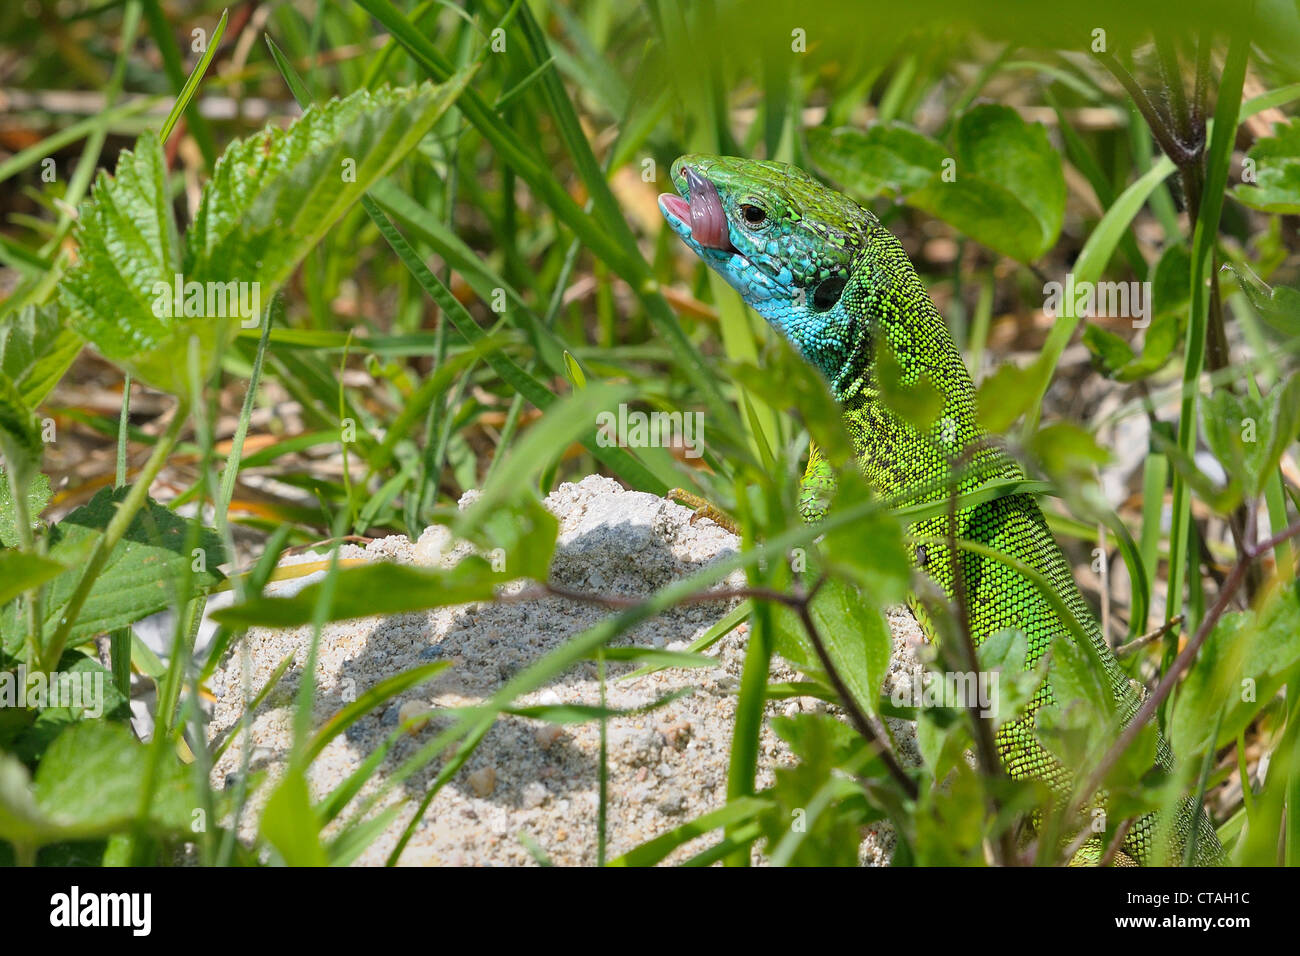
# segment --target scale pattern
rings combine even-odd
[[[793,166],[731,158],[688,156],[674,164],[674,178],[685,197],[681,168],[687,163],[716,187],[729,215],[732,250],[701,249],[681,227],[682,238],[823,373],[841,404],[864,473],[875,490],[910,504],[943,499],[956,461],[969,461],[958,491],[971,491],[990,479],[1025,477],[1019,465],[988,439],[976,423],[974,386],[959,350],[897,239],[870,213]],[[1048,580],[1080,625],[1102,662],[1121,715],[1127,722],[1141,701],[1109,649],[1033,496],[1007,495],[957,513],[957,537],[973,540],[1036,569]],[[1014,627],[1027,634],[1030,667],[1059,639],[1072,639],[1070,632],[1034,584],[1001,562],[959,548],[958,563],[968,601],[972,633],[977,644],[998,631]],[[1051,674],[1024,715],[1000,729],[996,743],[1007,772],[1014,778],[1035,777],[1061,790],[1070,787],[1071,773],[1043,746],[1034,733],[1034,711],[1051,697]],[[1141,864],[1178,863],[1187,833],[1197,827],[1196,864],[1222,863],[1222,851],[1207,815],[1189,798],[1181,808],[1168,858],[1154,848],[1156,821],[1151,815],[1136,820],[1124,843],[1124,851]],[[875,356],[885,341],[897,359],[901,386],[915,384],[923,374],[941,391],[945,405],[931,429],[924,435],[892,413],[882,401],[875,380]],[[947,517],[915,523],[915,536],[932,539],[914,556],[918,565],[949,597],[953,594],[953,563],[946,544]],[[807,516],[815,516],[834,478],[814,447],[800,501]],[[742,206],[759,204],[768,214],[756,229],[739,214]],[[815,292],[833,279],[838,300],[810,305]],[[1173,758],[1163,739],[1158,746],[1158,763],[1168,769]]]

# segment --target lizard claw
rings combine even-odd
[[[706,518],[731,533],[739,536],[740,530],[737,521],[700,496],[681,488],[675,488],[666,493],[665,497],[694,509],[689,522],[693,527],[699,518]]]

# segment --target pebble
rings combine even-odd
[[[425,714],[421,719],[416,720],[407,728],[407,732],[412,735],[418,734],[430,722],[427,713],[429,706],[426,702],[412,700],[402,704],[398,712],[398,723],[404,725],[407,721],[420,715]]]
[[[538,745],[544,750],[548,750],[564,736],[565,732],[561,726],[554,724],[544,724],[535,730],[535,739]]]
[[[490,796],[495,789],[497,781],[497,776],[495,768],[491,766],[487,766],[467,774],[467,781],[472,790],[478,797],[483,798]]]
[[[521,796],[521,804],[526,809],[534,809],[543,805],[550,799],[550,793],[544,784],[534,781],[524,786]]]

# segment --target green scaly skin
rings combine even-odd
[[[993,478],[1023,479],[1025,473],[977,426],[972,379],[944,323],[897,239],[869,212],[791,165],[734,158],[698,155],[679,158],[671,173],[681,196],[661,196],[660,208],[677,234],[821,371],[839,402],[861,466],[870,484],[881,494],[910,505],[947,499],[951,475],[959,473],[958,493],[971,491]],[[956,538],[975,541],[1043,574],[1080,625],[1101,662],[1121,716],[1126,723],[1141,703],[1140,693],[1117,665],[1032,495],[1014,493],[957,512]],[[1005,563],[959,548],[956,560],[966,595],[972,636],[977,644],[999,630],[1018,629],[1027,635],[1030,667],[1059,639],[1075,639],[1036,586]],[[1180,863],[1186,839],[1195,828],[1197,865],[1222,864],[1223,852],[1204,809],[1187,799],[1175,822],[1173,847],[1157,850],[1155,815],[1138,818],[1124,840],[1123,851],[1140,864]],[[1039,778],[1063,792],[1071,786],[1071,775],[1033,733],[1036,709],[1052,696],[1050,675],[1024,715],[1000,728],[995,742],[1009,776]],[[885,342],[895,357],[902,388],[916,384],[924,374],[945,398],[942,411],[930,430],[921,432],[894,414],[881,400],[874,363]],[[914,523],[912,533],[928,542],[917,549],[916,563],[950,597],[954,592],[953,560],[947,547],[947,516]],[[815,520],[835,481],[828,465],[814,447],[800,497],[805,517]],[[1158,746],[1158,765],[1169,770],[1173,758],[1163,739]]]

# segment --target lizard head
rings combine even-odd
[[[786,337],[833,382],[843,368],[847,353],[859,344],[854,310],[845,308],[844,294],[871,231],[881,228],[873,215],[846,197],[826,187],[799,168],[782,163],[696,154],[681,157],[672,165],[671,176],[680,195],[661,194],[658,205],[669,224],[691,250],[741,294],[745,301]]]

